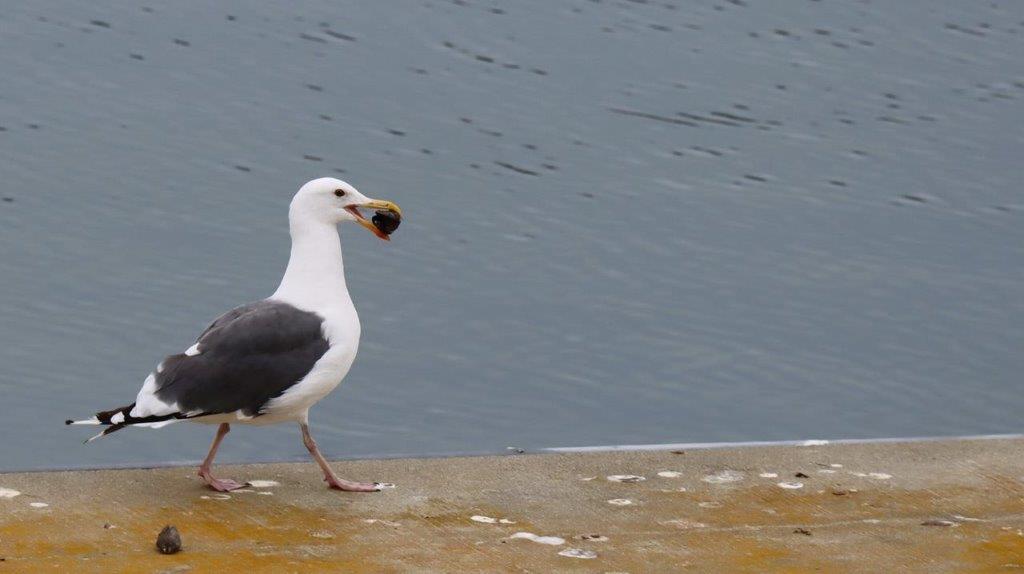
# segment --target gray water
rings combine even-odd
[[[370,196],[397,201],[407,217],[389,245],[353,225],[341,228],[349,286],[364,323],[360,356],[343,386],[311,411],[314,434],[332,457],[482,451],[576,445],[994,433],[1020,431],[1024,400],[1024,237],[1021,160],[1024,149],[1024,4],[1017,2],[658,1],[268,2],[212,9],[203,3],[102,1],[10,3],[0,10],[0,437],[0,469],[181,461],[203,456],[213,429],[181,423],[158,431],[133,428],[83,447],[89,429],[66,428],[62,420],[131,402],[146,375],[165,354],[181,352],[210,320],[230,307],[271,294],[287,261],[287,201],[304,180],[326,175],[342,177]],[[286,459],[305,455],[296,427],[238,428],[225,443],[222,460]]]

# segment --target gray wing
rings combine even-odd
[[[155,375],[155,396],[161,403],[177,406],[177,411],[191,417],[240,411],[247,416],[258,416],[266,403],[300,381],[328,349],[329,345],[322,331],[323,318],[315,313],[304,311],[282,302],[264,300],[239,307],[219,317],[200,335],[195,346],[185,353],[167,357]]]

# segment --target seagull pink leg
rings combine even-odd
[[[227,492],[245,487],[247,484],[239,483],[233,480],[227,479],[217,479],[211,474],[211,469],[213,461],[219,446],[223,439],[230,431],[230,427],[228,423],[220,424],[207,456],[199,468],[198,475],[214,490],[222,492]]]
[[[366,483],[349,481],[338,477],[333,471],[329,464],[320,452],[316,443],[309,431],[308,425],[304,423],[300,423],[304,444],[312,456],[316,461],[324,473],[324,479],[331,488],[344,491],[359,492],[374,492],[379,491],[383,488],[391,486],[381,483]]]

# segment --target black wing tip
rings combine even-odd
[[[70,425],[73,424],[74,421],[71,419],[66,419],[64,424],[66,425]]]

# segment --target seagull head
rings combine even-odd
[[[310,220],[334,225],[344,222],[354,221],[372,232],[382,240],[389,241],[389,236],[365,216],[359,210],[383,210],[400,217],[402,212],[394,202],[368,198],[351,185],[337,178],[326,177],[309,181],[300,188],[291,202],[289,215],[294,223]]]

